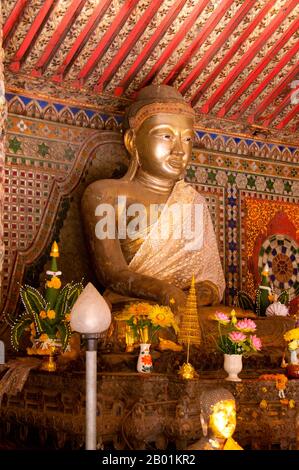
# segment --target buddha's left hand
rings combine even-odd
[[[196,284],[197,300],[198,305],[201,306],[215,305],[215,304],[219,303],[219,296],[217,287],[211,282],[207,281],[203,281]]]

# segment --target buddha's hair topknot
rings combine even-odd
[[[219,388],[215,389],[208,389],[203,391],[200,396],[201,411],[206,421],[208,421],[209,416],[213,413],[213,407],[219,402],[227,400],[231,400],[235,401],[234,397],[230,391],[224,388]]]
[[[139,121],[143,121],[147,116],[156,112],[174,112],[175,108],[180,113],[187,114],[194,118],[194,112],[192,108],[184,99],[180,92],[171,86],[165,85],[150,85],[140,90],[136,99],[126,110],[123,121],[123,129],[124,131],[132,127],[132,122],[136,121],[138,113],[140,117]],[[140,110],[144,107],[146,110],[141,117],[140,115]]]

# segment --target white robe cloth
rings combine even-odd
[[[196,283],[203,281],[209,281],[218,287],[219,299],[222,299],[225,287],[225,280],[220,260],[216,238],[211,218],[205,198],[198,193],[191,185],[181,180],[175,185],[159,218],[153,225],[129,265],[133,271],[175,284],[179,288],[185,289],[190,286],[193,273]],[[187,208],[186,215],[178,219],[181,226],[179,231],[176,220],[167,217],[166,212],[174,204]],[[166,222],[170,220],[168,238],[161,237],[161,229]],[[197,218],[195,214],[195,206],[197,206]],[[182,236],[176,235],[181,231]],[[187,238],[192,235],[193,239]]]

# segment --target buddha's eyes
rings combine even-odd
[[[161,139],[169,142],[173,142],[175,141],[177,137],[175,135],[168,133],[157,133],[156,136]],[[188,136],[181,138],[181,142],[189,144],[188,143],[192,142],[192,136]]]

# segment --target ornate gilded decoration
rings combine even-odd
[[[158,113],[182,114],[193,118],[195,113],[189,105],[182,103],[153,103],[146,106],[142,107],[136,115],[129,118],[130,125],[136,132],[144,121],[149,117]]]

